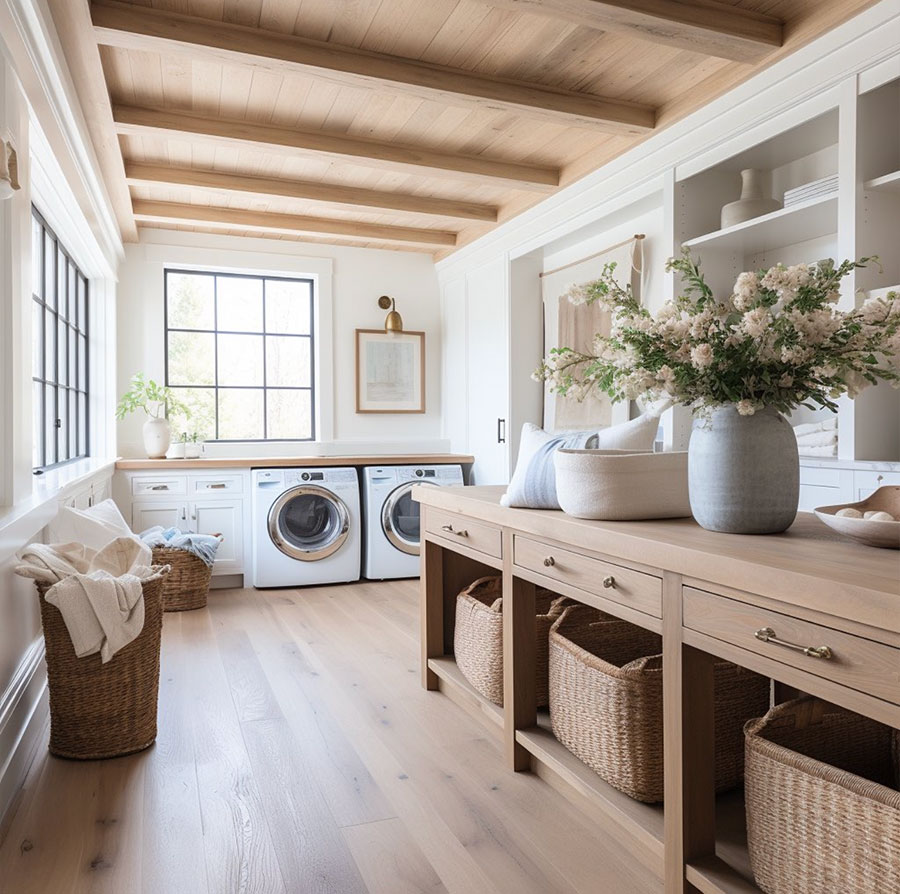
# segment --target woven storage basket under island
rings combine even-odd
[[[454,650],[457,666],[472,686],[483,696],[496,705],[503,706],[502,577],[488,575],[473,582],[457,596],[454,641]],[[565,598],[542,588],[537,588],[535,597],[536,607],[536,697],[539,708],[548,704],[548,638],[550,627],[560,615],[566,602]]]
[[[806,697],[775,706],[763,717],[746,724],[746,766],[745,787],[749,852],[756,883],[766,894],[886,894],[900,890],[900,733],[884,725],[817,699]]]
[[[608,783],[636,800],[654,804],[663,801],[663,702],[661,637],[656,633],[612,617],[586,605],[568,606],[551,628],[549,639],[549,701],[552,729],[557,739]],[[714,665],[716,753],[716,789],[720,792],[738,785],[743,775],[743,725],[746,720],[767,710],[769,703],[769,679],[723,661]]]
[[[156,547],[152,548],[153,564],[169,565],[171,570],[165,581],[163,592],[163,601],[164,611],[183,611],[204,608],[207,604],[212,568],[195,554],[183,548]]]
[[[49,750],[56,756],[81,760],[113,758],[143,750],[154,742],[157,734],[157,704],[160,668],[160,649],[162,618],[162,595],[166,575],[143,583],[144,624],[140,634],[103,664],[99,652],[81,658],[77,656],[61,613],[43,597],[52,584],[37,582],[46,653],[51,724]]]

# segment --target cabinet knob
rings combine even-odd
[[[614,576],[606,576],[602,582],[602,586],[607,589],[614,588],[616,587],[616,582]]]
[[[547,567],[551,567],[555,565],[555,560],[553,556],[549,556],[543,559],[543,564]]]

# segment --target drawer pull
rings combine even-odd
[[[546,567],[551,567],[555,565],[555,560],[553,556],[549,556],[543,559],[543,565]]]
[[[154,491],[167,491],[170,487],[166,484],[159,484],[150,486],[149,490]]]
[[[616,589],[616,582],[614,576],[608,576],[603,579],[602,584],[604,588],[609,589]]]
[[[755,631],[755,637],[761,641],[768,642],[802,652],[806,656],[819,659],[830,659],[834,656],[831,648],[826,645],[805,647],[801,645],[782,640],[777,637],[774,630],[768,626]]]
[[[459,530],[455,530],[452,525],[448,524],[442,526],[442,530],[460,537],[468,537],[468,533],[466,529]]]
[[[224,489],[228,486],[224,483],[213,483],[207,485],[208,489]]]

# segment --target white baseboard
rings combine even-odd
[[[5,823],[7,811],[24,782],[49,714],[49,707],[43,637],[34,642],[24,656],[5,691],[0,696],[0,827]]]

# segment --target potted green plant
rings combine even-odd
[[[171,432],[167,414],[178,414],[186,419],[190,417],[190,413],[186,405],[175,398],[174,393],[168,386],[163,386],[151,379],[146,379],[143,373],[137,373],[132,377],[129,389],[120,399],[116,412],[116,417],[121,420],[137,410],[143,410],[147,417],[142,430],[145,449],[149,458],[164,458],[171,442]]]
[[[583,354],[566,347],[553,350],[535,374],[557,392],[578,396],[599,389],[614,401],[665,398],[691,408],[696,416],[689,446],[689,494],[693,516],[705,529],[733,533],[774,533],[788,528],[796,516],[799,492],[799,465],[796,438],[784,415],[800,406],[837,412],[837,399],[846,393],[853,399],[863,388],[881,381],[900,384],[900,296],[874,297],[851,311],[836,308],[841,280],[857,267],[865,266],[873,257],[836,265],[832,261],[740,273],[730,295],[716,297],[688,252],[668,262],[668,269],[681,275],[684,293],[652,315],[614,276],[615,264],[607,264],[598,280],[571,287],[567,298],[576,305],[598,303],[612,314],[611,335],[596,337],[592,352]]]
[[[201,445],[202,437],[198,432],[194,431],[189,435],[185,435],[184,446],[184,454],[185,458],[193,459],[201,457]]]

